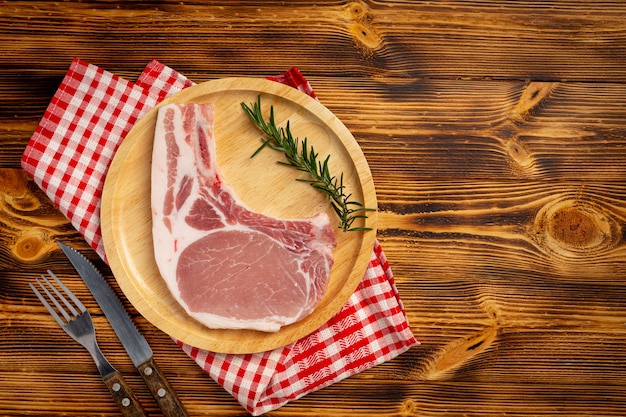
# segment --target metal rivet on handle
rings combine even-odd
[[[112,389],[115,393],[116,392],[120,391],[121,387],[122,386],[118,383],[114,383],[112,387]]]
[[[121,404],[125,407],[129,406],[131,402],[130,399],[125,397],[125,398],[122,399]]]
[[[150,367],[146,367],[144,370],[144,374],[148,376],[152,374],[153,373],[153,369]]]
[[[157,392],[158,396],[160,397],[164,397],[166,394],[166,390],[164,388],[160,388]]]

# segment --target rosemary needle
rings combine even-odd
[[[241,103],[242,108],[254,124],[265,134],[266,138],[262,138],[262,145],[251,155],[251,159],[267,146],[284,154],[286,161],[278,161],[279,164],[286,165],[309,174],[310,178],[297,180],[309,183],[313,187],[327,196],[332,207],[340,219],[339,227],[344,231],[350,231],[371,230],[364,227],[353,227],[354,222],[358,219],[368,217],[363,213],[374,209],[365,208],[361,202],[351,200],[351,194],[346,194],[346,188],[343,181],[343,172],[338,177],[331,175],[329,167],[330,154],[320,161],[312,145],[308,144],[306,136],[302,141],[292,135],[289,121],[287,121],[285,128],[279,127],[275,123],[273,106],[270,106],[270,115],[267,121],[263,117],[261,105],[261,96],[259,95],[256,102],[249,105]]]

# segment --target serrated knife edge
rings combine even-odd
[[[57,240],[59,246],[72,264],[89,289],[113,328],[120,341],[154,397],[165,417],[186,417],[188,414],[177,395],[153,359],[153,353],[145,338],[138,330],[119,299],[101,274],[92,262],[79,252]]]
[[[78,251],[68,246],[61,242],[57,242],[60,247],[68,258],[94,296],[98,304],[109,321],[135,366],[139,366],[151,357],[153,353],[145,338],[138,330],[119,299],[114,293],[110,286],[98,271],[94,264]]]

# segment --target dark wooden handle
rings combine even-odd
[[[145,382],[158,404],[162,412],[164,417],[188,417],[189,415],[175,392],[161,371],[157,366],[154,360],[151,358],[137,368]]]
[[[117,371],[102,378],[125,417],[143,417],[147,416],[146,412],[127,383],[119,372]]]

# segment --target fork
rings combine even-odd
[[[101,351],[97,343],[94,325],[90,314],[82,303],[63,283],[54,273],[48,270],[49,274],[55,282],[56,286],[44,275],[36,279],[39,289],[31,282],[29,285],[38,298],[62,329],[89,352],[95,362],[105,384],[108,388],[124,416],[129,417],[139,417],[147,415],[130,387],[119,372],[110,364]],[[61,287],[66,296],[64,296],[55,286]]]

